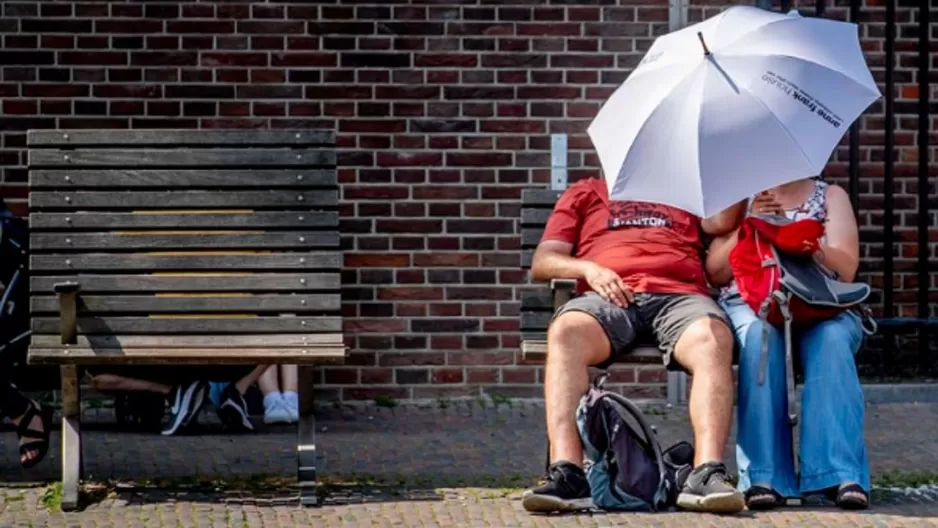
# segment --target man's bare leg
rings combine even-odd
[[[569,311],[558,316],[548,330],[548,351],[545,369],[545,400],[548,435],[551,447],[550,459],[551,467],[546,485],[527,491],[522,500],[524,508],[528,511],[546,513],[558,511],[574,511],[590,507],[591,502],[588,483],[582,469],[583,451],[575,421],[575,412],[580,399],[589,388],[588,367],[602,362],[609,357],[611,347],[605,332],[594,317],[586,313],[575,311]]]
[[[743,494],[725,482],[727,470],[722,463],[732,419],[734,386],[732,372],[733,335],[724,322],[707,317],[697,320],[686,329],[678,340],[674,350],[674,359],[693,376],[693,385],[689,400],[689,412],[695,440],[695,468],[678,500],[678,505],[686,509],[725,513],[732,513],[742,510],[744,503]]]
[[[582,467],[583,449],[575,421],[575,413],[580,399],[589,389],[588,368],[605,360],[610,355],[610,344],[605,332],[594,317],[582,312],[571,311],[561,315],[551,325],[548,332],[548,352],[545,368],[545,399],[547,430],[551,448],[550,463],[564,460]]]

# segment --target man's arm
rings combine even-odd
[[[554,279],[585,279],[587,271],[593,262],[578,259],[572,256],[573,244],[556,240],[545,240],[538,245],[532,259],[531,274],[533,279],[539,281],[548,281]]]
[[[565,242],[554,240],[545,240],[539,244],[532,259],[531,275],[535,280],[544,281],[555,279],[574,279],[586,281],[590,288],[606,300],[616,305],[624,308],[634,301],[634,295],[619,275],[615,272],[591,261],[576,258],[572,256],[573,245]]]

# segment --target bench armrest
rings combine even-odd
[[[552,294],[553,304],[553,308],[555,312],[562,306],[572,298],[577,286],[577,281],[573,279],[554,279],[550,281],[550,286]]]

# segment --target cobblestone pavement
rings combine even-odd
[[[544,444],[543,407],[536,403],[491,404],[466,402],[431,406],[328,408],[319,413],[317,444],[324,458],[320,466],[327,506],[317,509],[299,509],[289,485],[295,473],[294,428],[268,428],[254,435],[226,436],[210,418],[197,435],[173,438],[114,432],[106,411],[96,410],[86,420],[83,435],[86,475],[91,482],[111,481],[109,485],[89,489],[89,504],[80,512],[64,514],[46,507],[55,499],[44,484],[58,479],[59,451],[53,448],[47,460],[29,474],[20,470],[16,460],[15,436],[9,429],[0,434],[0,483],[0,514],[0,527],[17,526],[318,526],[608,526],[613,525],[708,526],[938,526],[938,491],[913,493],[877,489],[873,511],[850,515],[830,508],[799,507],[769,514],[722,517],[677,513],[650,515],[604,514],[533,518],[521,510],[517,490],[533,482],[543,471]],[[866,428],[874,476],[880,481],[900,470],[904,481],[938,473],[938,435],[934,434],[938,405],[905,404],[868,406]],[[647,413],[665,445],[691,436],[685,410],[652,408]],[[225,483],[215,488],[214,478]],[[733,467],[731,449],[726,456]]]

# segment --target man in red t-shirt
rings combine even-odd
[[[695,377],[688,405],[695,436],[695,466],[679,496],[678,506],[690,510],[733,513],[744,509],[744,496],[729,483],[722,459],[732,419],[734,386],[732,372],[734,339],[725,314],[713,299],[704,271],[701,231],[716,236],[732,229],[734,218],[715,217],[704,220],[670,206],[641,202],[609,202],[606,182],[592,178],[573,184],[558,200],[533,258],[531,271],[534,280],[577,279],[580,294],[558,310],[548,328],[548,352],[545,373],[545,396],[548,434],[551,444],[551,464],[547,484],[524,493],[523,504],[528,511],[546,512],[579,510],[590,505],[589,485],[581,465],[583,449],[575,423],[575,412],[580,398],[588,389],[588,366],[606,367],[633,348],[641,335],[654,336],[662,349],[665,366],[673,370],[684,369]]]

